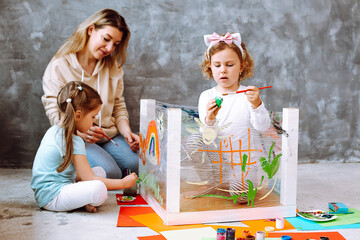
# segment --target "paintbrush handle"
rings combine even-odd
[[[253,91],[251,89],[247,89],[245,90],[238,91],[235,93],[240,93],[249,91]],[[259,90],[273,87],[271,86],[265,86],[267,87],[262,87],[258,88]]]
[[[247,90],[242,90],[234,92],[226,93],[221,94],[224,96],[227,95],[231,95],[235,94],[242,93],[249,91],[253,91],[250,89],[245,89]],[[259,90],[273,87],[271,86],[265,86],[267,87],[262,87],[258,88]]]
[[[236,91],[235,94],[239,93],[243,93],[251,90],[248,89],[246,90],[244,90]]]
[[[107,139],[111,141],[112,139],[105,134],[102,135],[107,138]]]
[[[103,133],[104,138],[105,137],[113,143],[118,146],[118,144],[113,140],[105,134]]]
[[[261,89],[272,88],[272,86],[268,86],[264,87],[260,87],[259,90]]]
[[[119,146],[114,140],[110,139],[111,142],[118,146]]]

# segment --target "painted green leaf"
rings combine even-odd
[[[273,142],[270,148],[269,152],[268,159],[264,158],[265,157],[260,157],[260,161],[262,169],[267,173],[269,179],[271,179],[277,172],[279,168],[280,164],[280,160],[282,155],[281,153],[275,156],[275,157],[272,161],[271,159],[272,151],[275,144],[275,142]]]
[[[271,171],[271,177],[269,178],[272,178],[277,172],[280,166],[280,158],[282,155],[281,153],[279,154],[275,157],[271,163],[270,167]]]
[[[254,207],[254,202],[257,190],[257,188],[254,189],[253,187],[254,187],[252,182],[250,180],[246,180],[248,184],[249,188],[247,196],[248,202],[248,204],[249,206],[251,201],[251,206]]]
[[[244,153],[242,160],[243,160],[242,165],[242,172],[245,172],[246,170],[246,165],[248,156],[245,154]]]

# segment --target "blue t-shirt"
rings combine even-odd
[[[64,159],[62,158],[65,156],[66,144],[64,136],[64,129],[58,126],[54,125],[47,131],[42,140],[35,157],[32,170],[32,176],[31,187],[34,192],[35,198],[39,207],[43,207],[58,195],[62,187],[75,181],[76,173],[73,163],[72,163],[62,172],[58,174],[57,169]],[[73,154],[86,155],[85,144],[82,138],[76,135],[73,135]]]

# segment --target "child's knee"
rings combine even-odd
[[[93,193],[91,201],[92,202],[91,205],[96,206],[100,206],[107,200],[108,196],[107,192],[108,193],[106,185],[101,181],[99,180],[94,180],[93,183]]]

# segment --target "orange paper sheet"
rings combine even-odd
[[[227,226],[209,225],[200,224],[186,225],[169,226],[165,225],[160,217],[155,213],[150,214],[145,214],[141,215],[131,216],[131,218],[140,223],[159,233],[163,231],[173,230],[186,229],[197,228],[209,226],[216,230],[218,228],[227,228]],[[243,230],[247,230],[254,234],[258,231],[265,231],[265,226],[270,226],[275,227],[276,223],[274,221],[258,220],[241,221],[250,227],[238,227],[228,226],[236,229],[235,236],[237,237],[241,237]],[[285,220],[284,228],[280,230],[288,230],[295,229],[290,223]]]
[[[136,221],[129,216],[133,216],[143,214],[154,213],[153,209],[150,207],[127,207],[121,206],[123,207],[120,207],[118,219],[117,223],[117,227],[144,227],[146,226]]]
[[[136,237],[140,240],[166,240],[166,238],[161,235],[155,235],[151,236],[147,236],[141,237]]]
[[[200,224],[186,225],[182,225],[170,226],[164,225],[163,220],[155,213],[151,213],[149,214],[145,214],[141,215],[131,216],[130,217],[136,221],[142,224],[159,233],[162,231],[175,230],[186,229],[199,228],[206,227],[206,225]]]
[[[280,237],[284,235],[287,235],[292,237],[292,240],[305,240],[310,238],[315,239],[320,239],[320,237],[327,237],[330,239],[342,240],[346,240],[340,233],[336,232],[309,232],[305,233],[303,232],[299,233],[295,232],[296,233],[291,232],[285,233],[286,232],[283,232],[279,233],[269,233],[269,237],[273,238],[274,237]]]
[[[249,229],[255,230],[254,235],[256,232],[257,231],[265,231],[265,227],[270,226],[275,228],[275,231],[291,230],[296,228],[294,227],[285,219],[284,224],[284,228],[282,229],[276,229],[276,222],[274,221],[269,221],[265,219],[260,219],[262,220],[252,220],[240,221],[243,223],[249,226],[251,228]]]

